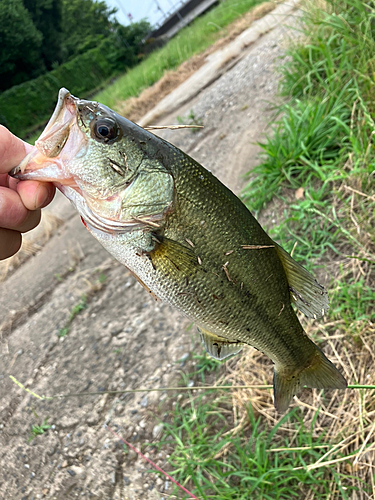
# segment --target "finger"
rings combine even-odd
[[[40,210],[30,211],[25,207],[20,197],[16,192],[0,186],[0,227],[3,228],[14,230],[22,232],[26,232],[34,228],[39,223],[41,215]]]
[[[22,241],[22,235],[17,231],[12,231],[14,230],[0,228],[0,260],[8,258],[15,254],[20,249]]]
[[[20,162],[33,147],[15,136],[8,130],[4,127],[0,125],[0,174],[8,172]]]
[[[51,202],[55,194],[55,187],[50,183],[43,183],[36,181],[22,181],[17,184],[16,190],[26,208],[30,210],[35,210],[38,208],[42,208],[47,205]]]
[[[50,183],[43,183],[36,181],[22,181],[17,184],[17,191],[25,207],[31,210],[36,210],[37,208],[41,208],[45,206],[51,202],[54,196],[55,192],[54,186]]]

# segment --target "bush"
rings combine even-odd
[[[0,122],[17,135],[22,136],[41,125],[50,117],[55,105],[59,89],[64,86],[75,95],[81,97],[95,90],[109,78],[118,72],[134,65],[138,62],[139,58],[138,54],[142,43],[141,37],[150,25],[145,22],[137,23],[137,29],[130,33],[125,28],[109,38],[103,40],[97,48],[90,50],[63,64],[56,69],[33,80],[28,81],[7,90],[0,95]],[[130,39],[126,40],[128,34]]]
[[[61,87],[66,87],[74,94],[81,96],[89,91],[99,87],[101,83],[112,75],[114,70],[113,65],[107,60],[104,49],[100,46],[91,50],[60,66],[56,69],[35,79],[13,87],[0,95],[0,122],[10,129],[15,134],[23,136],[49,118],[56,103],[58,92]]]

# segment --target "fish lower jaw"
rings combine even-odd
[[[19,165],[13,168],[9,175],[20,180],[37,180],[43,182],[51,182],[56,185],[59,184],[74,185],[75,181],[71,175],[67,175],[60,160],[57,158],[48,158],[35,148],[19,163]]]

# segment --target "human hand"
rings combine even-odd
[[[20,162],[33,148],[33,147],[15,136],[4,127],[0,125],[0,260],[8,258],[17,252],[21,246],[22,238],[21,234],[30,230],[37,226],[40,221],[41,213],[40,209],[52,201],[55,191],[54,186],[50,183],[43,183],[36,181],[19,181],[10,177],[8,173],[13,167],[17,166]]]

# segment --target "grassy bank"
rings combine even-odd
[[[279,106],[280,117],[263,146],[264,155],[251,176],[243,196],[249,207],[261,216],[269,210],[275,210],[278,223],[270,232],[289,252],[295,246],[293,256],[316,273],[329,289],[331,309],[324,319],[315,322],[300,318],[306,331],[342,371],[350,384],[374,384],[375,338],[375,180],[374,122],[375,3],[356,0],[327,0],[325,10],[311,6],[304,15],[303,38],[291,48],[289,61],[284,65],[281,90],[286,104]],[[233,390],[231,395],[216,391],[194,394],[178,403],[165,432],[176,444],[171,452],[170,462],[173,476],[200,498],[241,499],[343,499],[375,497],[375,402],[373,390],[321,391],[306,390],[296,406],[281,418],[274,412],[271,391],[258,389]],[[226,384],[270,384],[272,380],[272,364],[260,353],[248,349],[240,359],[227,362]]]
[[[196,19],[188,26],[183,29],[162,48],[151,53],[145,60],[122,76],[104,90],[95,96],[95,100],[103,103],[114,109],[118,102],[139,95],[141,91],[158,81],[167,70],[175,69],[183,62],[204,50],[226,34],[225,27],[256,5],[261,3],[265,0],[226,0]]]

